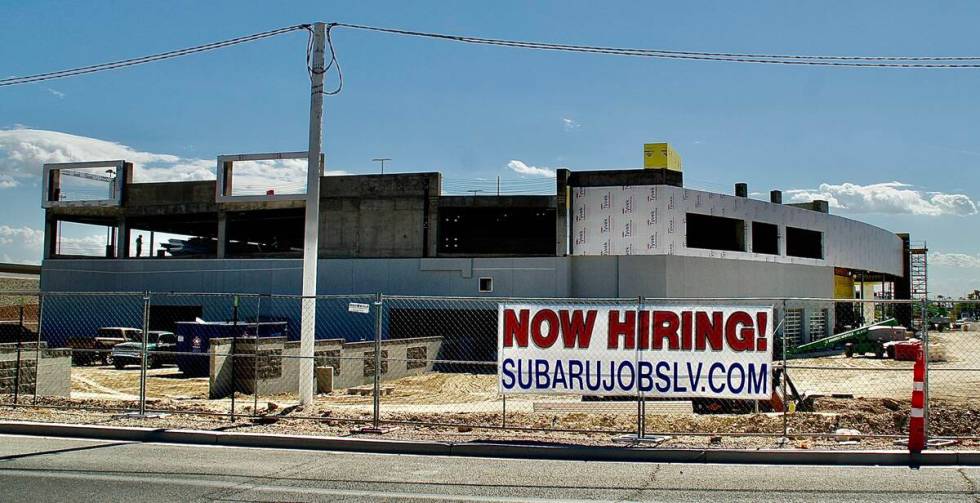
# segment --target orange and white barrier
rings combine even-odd
[[[921,452],[925,447],[925,419],[924,415],[925,405],[925,370],[926,370],[924,353],[920,350],[916,356],[913,373],[913,386],[909,427],[909,434],[908,447],[910,452]]]

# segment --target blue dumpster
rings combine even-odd
[[[175,332],[177,339],[176,351],[179,353],[176,358],[178,367],[187,376],[205,376],[209,374],[209,350],[211,338],[254,337],[271,337],[288,336],[287,321],[268,321],[251,323],[222,321],[223,322],[177,322]]]

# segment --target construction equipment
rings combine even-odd
[[[770,401],[760,400],[727,399],[707,398],[692,398],[692,407],[694,412],[698,414],[746,414],[756,412],[781,412],[790,410],[804,412],[813,411],[814,397],[809,397],[799,391],[789,376],[781,362],[774,362],[772,369],[772,395]]]
[[[806,353],[825,351],[844,351],[848,357],[858,354],[874,353],[878,358],[883,358],[886,354],[885,343],[896,340],[904,340],[904,335],[897,337],[894,330],[875,330],[876,327],[897,327],[899,322],[894,318],[889,318],[882,321],[860,327],[791,348],[787,348],[787,353],[791,355],[796,356]]]

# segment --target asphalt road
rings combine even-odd
[[[980,468],[968,468],[816,467],[572,462],[389,455],[119,442],[0,435],[0,501],[458,501],[499,502],[603,500],[616,501],[854,501],[980,502]]]

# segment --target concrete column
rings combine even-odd
[[[438,253],[438,228],[439,224],[438,219],[439,201],[441,194],[441,173],[436,173],[428,178],[424,198],[424,230],[423,257],[435,257]]]
[[[129,258],[130,242],[130,229],[125,218],[118,219],[117,229],[116,258]]]
[[[217,258],[221,259],[226,257],[226,248],[228,239],[227,234],[227,214],[223,211],[219,211],[218,214],[217,241]]]
[[[53,257],[57,254],[58,232],[58,223],[57,219],[51,218],[46,218],[45,221],[44,235],[43,252],[43,258],[48,259]]]
[[[785,257],[786,255],[786,225],[779,225],[778,228],[777,242],[778,248],[778,255]]]
[[[571,202],[571,193],[569,192],[568,181],[570,171],[566,169],[558,169],[556,177],[556,215],[555,219],[556,233],[555,255],[560,257],[568,255],[571,251],[569,245],[569,223],[568,218]]]
[[[752,225],[751,221],[746,220],[743,224],[744,246],[744,251],[749,252],[753,252],[754,250],[753,246]]]

